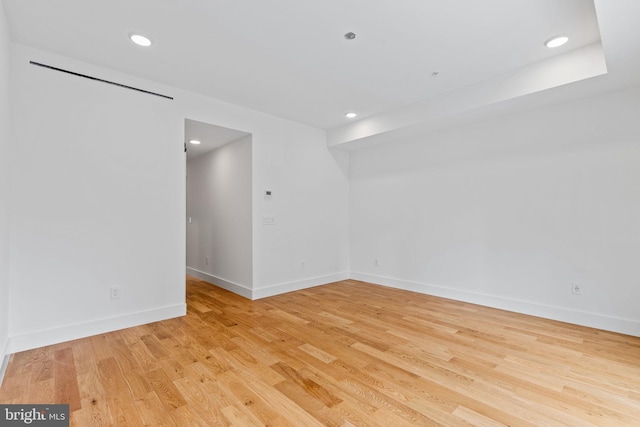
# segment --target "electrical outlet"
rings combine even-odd
[[[576,283],[572,283],[571,292],[572,294],[577,295],[582,295],[583,288],[581,284]]]
[[[374,267],[378,267],[379,266],[379,262],[378,259],[374,259],[373,261]]]
[[[209,258],[207,255],[205,258],[205,264],[208,265],[209,265]]]
[[[302,269],[305,269],[305,263],[303,260],[300,265],[301,270]]]
[[[110,288],[110,298],[111,300],[120,299],[121,291],[121,290],[119,286],[115,286]]]

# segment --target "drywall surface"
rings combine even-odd
[[[12,147],[11,307],[11,331],[14,350],[41,344],[50,337],[53,342],[152,320],[185,314],[183,261],[184,245],[184,159],[181,130],[170,100],[31,65],[31,60],[78,71],[76,64],[59,57],[52,57],[14,45],[12,60],[12,108],[15,137]],[[111,299],[112,287],[119,288],[119,298]],[[86,70],[90,76],[98,70]]]
[[[3,7],[0,2],[0,383],[2,378],[2,366],[5,355],[8,350],[9,332],[9,230],[10,212],[9,195],[10,137],[9,84],[9,52],[10,38]]]
[[[187,268],[198,273],[204,273],[211,276],[217,283],[232,283],[232,290],[242,293],[252,290],[252,176],[251,135],[236,140],[187,162]]]
[[[11,61],[13,75],[11,100],[16,139],[12,142],[11,193],[12,216],[10,253],[11,329],[12,352],[184,314],[186,253],[186,164],[183,146],[185,118],[252,133],[252,226],[253,288],[248,296],[254,298],[320,284],[348,276],[348,154],[329,151],[323,131],[212,99],[19,44],[12,44]],[[170,100],[34,66],[30,60],[171,96]],[[275,192],[270,205],[263,199],[264,188],[270,188]],[[120,286],[120,299],[110,300],[110,287]],[[262,226],[264,215],[276,217],[275,225]],[[300,254],[306,257],[307,268],[300,269]]]
[[[503,102],[539,92],[547,94],[564,93],[551,90],[561,86],[603,75],[607,72],[602,45],[598,42],[530,64],[522,68],[481,81],[410,104],[396,110],[371,116],[333,130],[328,133],[328,142],[330,146],[346,149],[360,148],[372,143],[379,143],[407,132],[434,131],[441,129],[443,125],[450,127],[456,123],[464,125],[465,115],[483,110],[486,106],[494,109],[496,105],[509,105],[512,109],[514,104]],[[584,91],[584,85],[579,86]]]
[[[351,153],[351,264],[353,277],[402,288],[623,332],[640,336],[639,287],[637,283],[637,255],[640,251],[640,129],[637,125],[640,87],[488,121],[402,143],[379,146]],[[580,286],[581,296],[571,292],[573,283]]]
[[[348,190],[348,153],[327,149],[325,132],[294,124],[287,128],[273,129],[268,145],[254,133],[253,145],[254,209],[254,299],[348,278],[348,211],[349,207]],[[267,190],[273,192],[270,199],[264,198]]]

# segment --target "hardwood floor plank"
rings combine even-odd
[[[65,401],[61,399],[64,399],[57,391],[54,378],[50,378],[50,379],[42,381],[36,382],[31,382],[28,388],[27,397],[28,401],[35,402],[50,403],[58,401]]]
[[[270,425],[280,418],[280,415],[274,408],[273,402],[265,400],[261,394],[252,387],[256,383],[249,385],[242,376],[238,375],[230,371],[220,375],[219,381],[227,391],[249,411],[265,425]],[[288,422],[287,425],[295,425]]]
[[[336,360],[336,357],[310,344],[302,344],[299,348],[310,355],[325,363],[330,363]]]
[[[54,378],[54,370],[55,362],[52,360],[48,360],[36,363],[32,372],[34,376],[33,381],[37,382],[49,380]]]
[[[281,362],[271,367],[283,377],[286,378],[286,382],[292,383],[298,386],[307,395],[314,398],[327,407],[332,407],[342,402],[342,400],[305,375],[302,370],[297,370]]]
[[[264,425],[257,417],[253,416],[253,414],[242,411],[235,405],[233,406],[229,406],[222,408],[222,411],[228,421],[234,426],[263,427]]]
[[[80,409],[81,405],[74,359],[72,348],[65,348],[54,352],[54,381],[55,389],[54,402],[64,402],[70,404],[69,411],[73,412]]]
[[[135,405],[143,425],[148,426],[181,426],[175,423],[174,418],[171,414],[166,412],[164,406],[153,390],[152,392],[146,394],[142,399],[138,399],[135,401]],[[87,426],[92,424],[82,424]]]
[[[481,427],[509,427],[504,424],[491,419],[470,409],[463,406],[458,406],[453,413],[457,417],[465,421],[470,425]]]
[[[155,335],[144,335],[139,338],[144,344],[151,354],[156,360],[160,360],[165,358],[169,356],[169,352],[164,348],[162,344],[159,340]]]
[[[187,404],[182,395],[168,376],[163,369],[159,368],[147,374],[147,379],[158,397],[164,405],[167,410],[170,411],[178,408]]]
[[[205,387],[201,386],[199,382],[191,380],[190,378],[182,378],[173,382],[182,395],[195,416],[206,425],[227,426],[232,425],[222,411],[223,406],[215,397],[215,395],[209,393]]]
[[[104,387],[97,370],[91,372],[85,373],[78,377],[78,382],[81,400],[81,410],[72,412],[72,423],[76,418],[79,422],[73,425],[81,426],[102,426],[113,425],[113,421],[109,407]],[[55,402],[59,404],[65,402]]]
[[[12,354],[0,392],[0,403],[70,403],[71,426],[264,426],[470,426],[636,426],[640,415],[640,338],[633,337],[350,280],[343,281],[255,301],[251,301],[197,279],[187,277],[187,316]]]

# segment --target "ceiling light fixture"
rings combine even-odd
[[[148,47],[152,44],[151,40],[147,37],[143,35],[135,33],[131,33],[129,36],[130,40],[134,43],[140,46],[144,47]]]
[[[546,47],[551,48],[553,48],[561,46],[565,44],[569,40],[567,36],[555,36],[549,39],[544,43]]]
[[[195,145],[199,145],[201,142],[201,141],[194,139],[189,140],[190,143]]]
[[[345,117],[349,118],[353,118],[357,117],[357,114],[354,112],[347,112],[345,115]]]

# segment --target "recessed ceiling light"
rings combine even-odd
[[[345,115],[345,117],[349,118],[353,118],[357,117],[357,114],[354,112],[347,112]]]
[[[143,35],[135,33],[133,33],[128,36],[131,40],[131,41],[140,46],[145,47],[151,46],[152,42],[149,38]]]
[[[200,144],[201,142],[201,141],[194,139],[188,141],[191,142],[189,143],[196,145]]]
[[[549,48],[553,48],[558,47],[563,45],[568,41],[568,37],[566,36],[555,36],[545,42],[545,46]]]

